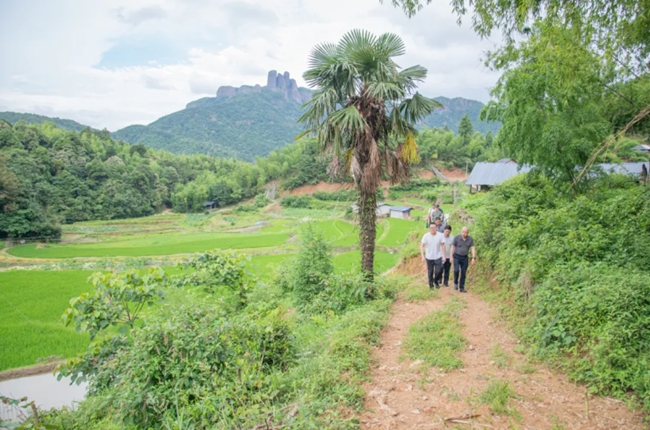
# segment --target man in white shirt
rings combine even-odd
[[[443,261],[447,259],[444,243],[444,235],[438,232],[435,223],[429,226],[429,232],[424,235],[421,241],[420,250],[422,258],[427,264],[427,268],[429,288],[440,288],[439,284],[442,273],[442,267]]]

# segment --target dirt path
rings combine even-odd
[[[489,304],[470,292],[462,295],[449,288],[442,287],[439,298],[416,303],[408,303],[402,297],[395,303],[389,323],[382,333],[382,344],[372,351],[375,364],[372,369],[371,379],[364,387],[366,394],[364,401],[365,411],[360,418],[363,429],[414,429],[418,428],[493,429],[645,429],[641,415],[630,411],[623,402],[609,398],[589,396],[587,403],[584,387],[570,382],[566,376],[550,371],[540,364],[527,362],[523,355],[514,351],[519,342],[506,326],[496,318],[496,314]],[[461,356],[464,367],[447,373],[431,368],[425,376],[421,374],[417,364],[406,358],[401,346],[405,341],[409,325],[431,312],[442,308],[455,295],[460,296],[467,304],[459,317],[464,326],[463,333],[468,342]],[[481,405],[477,400],[479,393],[485,390],[490,380],[508,381],[516,395],[510,403],[518,416],[493,414],[487,405]],[[504,352],[495,355],[495,347]]]

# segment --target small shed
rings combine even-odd
[[[392,206],[394,207],[390,207],[390,218],[411,219],[411,212],[412,208],[411,207],[399,206]]]
[[[650,144],[641,144],[632,148],[632,151],[644,152],[645,153],[650,153]]]
[[[376,215],[379,217],[388,217],[390,214],[391,206],[385,203],[377,203]]]
[[[207,210],[212,209],[216,209],[217,207],[217,203],[213,201],[206,201],[204,207]]]

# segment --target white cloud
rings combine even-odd
[[[346,31],[361,27],[375,33],[392,32],[399,34],[406,42],[407,54],[397,62],[405,66],[420,64],[429,69],[429,77],[421,86],[421,92],[430,96],[465,97],[485,101],[498,75],[482,67],[481,56],[493,46],[490,41],[481,41],[466,24],[459,28],[449,6],[433,3],[410,21],[400,10],[374,0],[248,0],[244,1],[194,0],[61,0],[6,0],[0,10],[0,109],[35,113],[68,118],[99,128],[114,130],[135,123],[147,124],[162,116],[183,108],[189,102],[203,96],[213,96],[220,85],[265,84],[267,70],[289,71],[304,86],[301,75],[306,68],[309,51],[318,43],[326,41],[337,42]],[[138,41],[147,41],[144,49],[166,53],[173,42],[173,53],[185,52],[185,59],[170,63],[151,61],[147,58],[138,63]],[[124,67],[97,68],[104,54],[112,49],[113,65],[124,55]],[[125,41],[133,41],[135,48],[127,52]]]

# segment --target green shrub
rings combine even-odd
[[[310,196],[305,195],[303,196],[298,196],[288,195],[283,197],[280,202],[283,207],[298,208],[311,208],[313,200]]]
[[[247,300],[247,294],[251,284],[245,280],[247,274],[246,266],[250,260],[250,257],[235,251],[226,251],[217,249],[204,253],[198,254],[193,256],[187,261],[180,264],[181,268],[189,273],[175,277],[175,284],[178,286],[201,286],[212,292],[217,288],[222,286],[226,287],[236,295],[239,301],[238,305],[243,306]]]
[[[420,178],[416,178],[412,179],[408,182],[403,184],[398,184],[391,187],[391,190],[399,192],[404,191],[420,191],[432,188],[440,184],[440,181],[435,177],[430,179]]]
[[[323,201],[356,201],[358,194],[356,190],[339,190],[334,192],[328,192],[318,191],[312,194],[315,199]]]
[[[278,278],[278,283],[284,291],[294,293],[299,303],[307,303],[316,295],[320,292],[322,284],[333,272],[333,268],[331,247],[321,232],[315,229],[311,224],[307,224],[302,233],[302,239],[300,249],[296,258],[290,268],[282,272]]]
[[[575,358],[571,363],[572,375],[575,379],[585,382],[596,392],[617,394],[621,397],[632,391],[650,409],[650,300],[650,273],[632,269],[613,267],[607,263],[589,264],[588,263],[555,266],[542,284],[537,287],[533,300],[537,313],[528,334],[536,346],[536,353],[543,357],[553,357],[559,354],[569,354]]]
[[[243,426],[260,413],[266,399],[273,396],[273,373],[286,369],[294,359],[294,346],[290,329],[277,310],[260,319],[243,313],[233,316],[225,316],[216,308],[199,304],[191,307],[164,308],[158,317],[149,320],[146,326],[133,332],[133,346],[119,351],[116,357],[98,370],[100,380],[105,372],[114,383],[103,391],[107,396],[108,404],[119,421],[142,428],[158,427],[165,414],[175,414],[174,406],[192,411],[192,415],[229,428]],[[242,410],[239,403],[246,398],[249,408]],[[196,410],[201,405],[204,416]],[[220,412],[210,417],[210,410]]]

